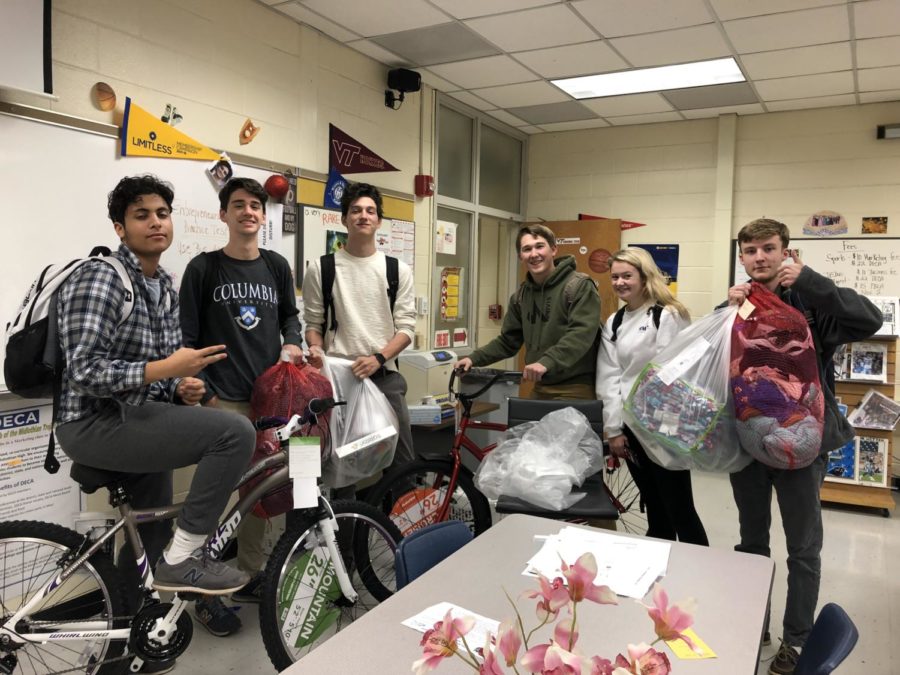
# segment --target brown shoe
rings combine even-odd
[[[778,651],[775,656],[768,670],[769,675],[793,675],[799,657],[799,653],[795,648],[788,645],[782,641]]]

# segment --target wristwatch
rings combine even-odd
[[[374,353],[373,355],[376,359],[378,361],[379,365],[383,367],[386,363],[386,359],[382,353]]]

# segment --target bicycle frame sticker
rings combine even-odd
[[[324,547],[318,547],[303,554],[292,566],[286,575],[278,600],[279,614],[285,641],[300,649],[315,643],[340,616],[340,609],[333,604],[342,594],[333,566],[327,551]]]
[[[435,522],[445,490],[439,490],[429,487],[415,489],[403,494],[397,501],[391,511],[390,517],[404,538],[412,532],[423,528]]]

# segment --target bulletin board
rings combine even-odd
[[[302,286],[303,272],[312,261],[327,253],[333,253],[345,244],[347,231],[342,222],[340,210],[308,205],[302,205],[300,209],[302,237],[298,235],[296,245],[295,278],[297,289]],[[381,226],[376,235],[376,248],[387,255],[395,256],[413,269],[415,256],[415,222],[397,219],[383,218]]]
[[[45,266],[87,255],[94,246],[103,245],[115,250],[119,243],[107,214],[107,194],[126,175],[152,173],[173,184],[175,191],[173,207],[174,242],[161,259],[162,266],[175,277],[177,284],[189,260],[200,252],[219,248],[227,242],[227,227],[220,221],[217,191],[204,172],[207,162],[144,157],[119,157],[117,137],[108,133],[99,133],[9,114],[0,114],[0,137],[3,149],[0,153],[0,200],[4,205],[4,241],[0,249],[0,321],[4,330],[31,283]],[[263,182],[273,171],[235,164],[235,175],[249,177]],[[292,261],[293,235],[285,235],[277,247]],[[2,379],[2,357],[0,353],[0,392],[6,391]]]
[[[803,263],[819,273],[831,279],[839,286],[852,288],[861,294],[868,296],[900,296],[900,238],[878,237],[861,237],[857,238],[791,238],[790,247],[799,249],[799,255]],[[731,285],[746,282],[748,277],[740,261],[737,240],[733,240],[732,251],[732,270]]]

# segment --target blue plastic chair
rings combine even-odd
[[[395,553],[396,587],[399,590],[462,547],[473,539],[472,532],[466,524],[460,521],[450,520],[433,524],[416,531],[401,540]]]
[[[822,608],[802,650],[794,671],[794,675],[828,675],[838,667],[853,650],[858,640],[858,630],[846,612],[838,604],[828,603]]]

